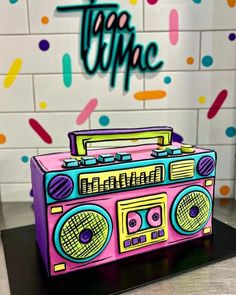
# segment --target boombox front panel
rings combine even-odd
[[[167,246],[203,236],[212,232],[212,206],[214,190],[214,177],[179,184],[175,184],[116,193],[93,197],[88,197],[82,200],[72,200],[48,205],[47,209],[50,267],[50,274],[55,275],[79,269],[90,267]]]

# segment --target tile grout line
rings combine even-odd
[[[179,73],[198,72],[198,73],[205,72],[209,72],[207,73],[216,72],[235,72],[236,70],[236,68],[231,69],[227,68],[222,69],[218,68],[219,69],[195,69],[189,70],[191,69],[176,69],[172,70],[168,69],[164,70],[159,70],[155,73]],[[22,73],[22,72],[17,75],[19,76],[28,76],[34,74],[34,76],[50,76],[52,75],[57,76],[62,75],[62,72],[43,72],[45,73],[40,72],[36,73],[37,72],[31,73]],[[75,71],[71,74],[87,76],[90,77],[86,72],[76,71]],[[103,73],[101,72],[97,72],[97,78],[101,74],[105,76],[106,75],[111,74],[111,72]],[[137,71],[133,71],[133,75],[135,76],[139,76],[141,74]],[[116,73],[119,75],[124,75],[125,73],[124,71],[120,71]],[[1,73],[0,71],[0,76],[4,76],[7,74],[5,73]],[[150,79],[154,77],[152,77],[147,77],[147,79]],[[153,73],[147,72],[147,73],[148,75]]]
[[[199,117],[200,113],[198,108],[197,113],[197,118],[196,133],[196,143],[198,146],[198,142],[199,138],[198,139],[199,135]]]
[[[31,35],[33,35],[31,33],[30,20],[29,9],[29,5],[28,0],[26,0],[27,14],[28,29],[28,34]]]
[[[69,113],[74,114],[78,113],[73,110],[54,110],[48,111],[50,110],[36,111],[32,111],[0,111],[0,115],[6,115],[21,114],[19,115],[28,114],[35,114],[33,113],[40,114],[45,114],[43,115],[58,113],[64,114],[63,113],[67,114]],[[197,111],[197,110],[201,111],[205,111],[209,109],[208,107],[203,108],[199,108],[195,107],[196,108],[146,108],[145,111],[150,112],[164,112],[171,111],[169,112],[193,111]],[[145,110],[141,106],[140,108],[130,109],[115,109],[117,110],[111,109],[102,109],[94,110],[93,113],[97,113],[104,112],[112,113],[131,112],[141,112]],[[221,107],[221,110],[236,110],[236,107]],[[82,111],[84,109],[78,109],[78,111]]]
[[[33,96],[33,100],[34,112],[37,112],[36,105],[36,99],[35,95],[36,97],[35,92],[35,83],[34,74],[32,74],[32,88],[33,94],[32,92]]]
[[[0,37],[9,37],[26,36],[33,35],[31,36],[36,36],[43,35],[41,36],[52,35],[56,35],[54,36],[61,35],[73,35],[77,36],[78,34],[80,35],[81,33],[77,31],[71,32],[42,32],[34,33],[30,31],[30,33],[15,33],[11,34],[7,33],[7,34],[2,33],[1,32]],[[200,31],[203,32],[235,32],[236,30],[235,28],[215,29],[206,29],[196,28],[198,29],[183,30],[185,29],[179,30],[179,33],[196,33]],[[169,33],[169,29],[165,29],[167,30],[150,30],[146,31],[142,30],[136,30],[136,33],[141,34],[145,33],[147,34],[160,33],[160,34],[164,33],[168,34]]]

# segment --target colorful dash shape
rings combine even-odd
[[[213,103],[209,109],[207,116],[209,120],[210,119],[214,118],[222,106],[227,97],[228,93],[228,91],[226,90],[222,90],[217,96]]]
[[[134,98],[137,100],[145,100],[160,99],[164,98],[167,95],[166,91],[162,90],[151,90],[147,91],[144,91],[138,92],[134,94]]]
[[[178,43],[179,35],[179,20],[178,11],[176,9],[172,9],[170,12],[169,17],[169,38],[170,42],[172,45],[176,45]]]
[[[236,5],[236,0],[227,0],[228,5],[230,8],[234,8]]]
[[[22,59],[20,58],[18,58],[13,61],[9,70],[3,82],[4,89],[5,88],[10,88],[13,84],[16,78],[19,73],[22,66]]]
[[[63,74],[63,80],[65,87],[69,88],[72,84],[72,71],[71,58],[69,54],[67,53],[66,52],[63,56],[62,60]]]
[[[49,134],[37,120],[31,118],[30,120],[29,118],[29,124],[31,127],[45,143],[50,144],[52,143],[52,139],[50,135]]]
[[[83,124],[89,117],[96,107],[98,102],[99,101],[95,98],[93,99],[91,99],[87,104],[84,109],[83,109],[79,115],[76,120],[76,123],[79,125]]]

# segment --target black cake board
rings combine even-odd
[[[2,231],[2,238],[6,261],[11,293],[13,295],[29,295],[64,294],[64,295],[77,294],[87,295],[94,294],[116,294],[142,286],[210,264],[236,255],[236,229],[235,229],[215,219],[213,221],[214,234],[209,236],[166,248],[139,255],[86,270],[82,270],[62,276],[51,278],[47,278],[44,268],[35,243],[34,225],[5,230]]]

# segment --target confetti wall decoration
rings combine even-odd
[[[137,32],[136,42],[145,45],[154,40],[158,45],[158,59],[164,61],[163,67],[156,73],[143,74],[136,72],[132,74],[129,93],[123,91],[124,73],[121,68],[117,75],[116,87],[112,90],[109,86],[109,75],[97,72],[94,76],[88,76],[85,72],[79,56],[79,49],[81,15],[75,12],[68,17],[55,12],[58,5],[72,5],[85,3],[85,0],[53,0],[49,1],[8,0],[0,2],[0,42],[1,46],[0,61],[0,201],[33,201],[30,197],[30,186],[29,160],[33,155],[68,150],[67,132],[72,130],[96,128],[141,127],[156,125],[169,125],[175,128],[174,141],[189,143],[214,149],[218,152],[218,160],[216,190],[216,197],[231,198],[235,195],[236,107],[236,1],[232,0],[217,1],[213,0],[127,0],[113,1],[120,4],[121,9],[129,12]],[[106,1],[96,0],[101,3]]]

